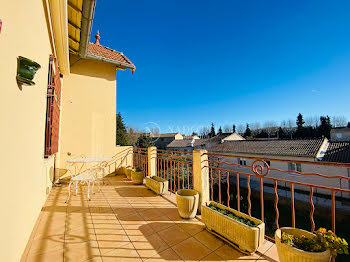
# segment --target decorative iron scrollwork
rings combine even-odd
[[[257,175],[258,176],[263,177],[268,175],[270,171],[270,168],[266,161],[262,160],[255,160],[252,164],[251,166],[253,173]]]

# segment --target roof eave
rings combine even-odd
[[[91,54],[87,54],[85,58],[90,59],[92,59],[101,61],[113,64],[117,66],[119,68],[124,70],[125,69],[129,69],[133,72],[135,71],[136,67],[133,65],[128,64],[120,62],[110,59],[98,56],[97,56]]]
[[[55,44],[56,51],[60,72],[64,74],[69,74],[70,70],[69,55],[68,32],[68,22],[67,5],[67,1],[51,1],[49,7],[50,5],[51,18]]]

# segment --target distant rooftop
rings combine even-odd
[[[331,162],[350,163],[350,142],[336,142],[330,141],[326,153],[322,159],[322,161]]]
[[[245,154],[281,156],[309,157],[316,157],[319,150],[324,140],[325,139],[307,139],[303,140],[249,140],[227,141],[223,143],[215,145],[208,150],[212,152],[217,152],[235,154]]]
[[[149,136],[156,138],[161,137],[159,138],[174,137],[178,134],[180,133],[171,133],[155,134],[151,133],[151,135]]]

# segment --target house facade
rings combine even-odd
[[[95,43],[90,43],[90,36],[96,1],[79,0],[63,1],[46,0],[40,1],[21,1],[6,1],[0,11],[2,26],[0,34],[0,55],[1,95],[3,99],[1,105],[1,160],[3,189],[0,194],[3,211],[0,221],[3,226],[2,232],[1,245],[8,248],[3,249],[0,256],[0,261],[19,261],[27,243],[42,206],[50,191],[54,180],[67,172],[66,165],[67,159],[81,155],[94,156],[112,156],[120,153],[119,164],[131,163],[130,147],[115,147],[116,79],[116,70],[135,69],[134,64],[121,53],[103,46],[99,43],[100,37],[97,33]],[[41,66],[32,80],[34,85],[26,85],[16,79],[20,57],[24,57],[34,61]]]

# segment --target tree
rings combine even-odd
[[[226,133],[231,133],[232,132],[232,128],[231,130],[230,126],[226,125],[225,124],[223,132],[224,131]]]
[[[332,122],[335,128],[336,127],[343,127],[347,126],[348,123],[346,117],[344,116],[333,116],[332,118]]]
[[[278,132],[278,138],[281,139],[285,138],[286,137],[286,133],[284,129],[285,128],[279,127]]]
[[[251,131],[249,127],[249,124],[246,124],[246,129],[244,135],[244,137],[250,137],[251,135]]]
[[[198,134],[197,133],[193,131],[192,134],[192,136],[198,136]]]
[[[207,138],[209,134],[209,129],[206,127],[202,127],[201,132],[200,130],[200,134],[201,138]]]
[[[320,119],[321,124],[319,128],[319,134],[320,136],[330,138],[330,132],[332,128],[331,121],[329,116],[323,117],[325,116],[321,116]]]
[[[299,113],[297,117],[296,123],[297,127],[297,128],[295,136],[298,138],[305,138],[305,130],[304,126],[303,126],[305,122],[304,123],[303,117],[301,113]]]
[[[223,133],[221,126],[220,126],[218,131],[218,135],[222,135]]]
[[[233,124],[232,133],[235,133],[236,131],[236,126],[237,125]]]
[[[214,124],[212,122],[210,132],[209,131],[209,136],[210,138],[215,136],[216,135],[215,130]]]
[[[139,137],[137,141],[136,140],[135,146],[141,148],[147,148],[154,145],[154,143],[152,139],[149,135],[143,134],[140,136]]]
[[[116,144],[119,145],[123,146],[128,145],[127,137],[127,133],[126,128],[124,124],[122,116],[121,117],[120,111],[116,116]]]

